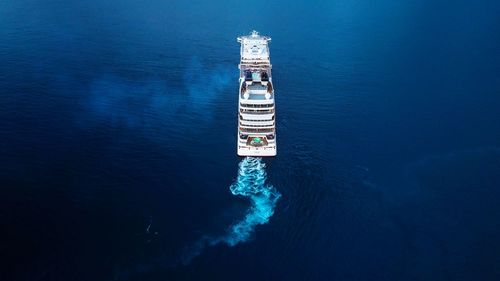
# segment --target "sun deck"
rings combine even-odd
[[[265,85],[263,85],[259,83],[253,83],[255,84],[247,85],[242,87],[241,95],[241,99],[245,100],[258,101],[270,101],[274,99],[274,94],[271,89],[272,89],[271,84]]]

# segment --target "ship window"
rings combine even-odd
[[[267,108],[272,107],[275,105],[273,104],[248,104],[240,103],[241,106],[251,108]]]
[[[274,128],[241,128],[240,126],[240,131],[246,133],[272,133],[274,132]]]
[[[240,114],[240,120],[245,121],[249,121],[260,122],[273,121],[274,119],[274,115],[272,119],[244,119]]]
[[[245,109],[243,108],[239,110],[241,113],[258,114],[269,114],[274,113],[274,109]]]
[[[273,127],[274,125],[274,123],[270,125],[256,125],[248,124],[244,124],[240,122],[240,125],[246,127],[255,127],[259,128],[264,127]]]
[[[254,110],[256,109],[243,109],[243,108],[239,110],[241,113],[258,114],[270,114],[274,113],[274,109]]]

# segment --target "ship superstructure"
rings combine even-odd
[[[249,35],[236,38],[241,45],[241,57],[239,67],[240,72],[239,85],[238,137],[237,152],[239,156],[275,156],[277,151],[276,142],[275,115],[275,98],[272,80],[269,48],[268,44],[271,38],[266,36],[261,36],[257,31],[252,31]]]

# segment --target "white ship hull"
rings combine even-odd
[[[277,156],[276,155],[276,147],[275,147],[271,149],[263,150],[253,149],[248,147],[241,147],[243,148],[238,148],[238,155],[241,156],[265,157]]]
[[[275,156],[277,152],[276,139],[275,116],[275,97],[271,73],[271,68],[268,43],[271,39],[260,35],[254,31],[248,36],[237,37],[241,45],[241,60],[239,65],[240,73],[239,83],[238,126],[237,155],[242,156]]]

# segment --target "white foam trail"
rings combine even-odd
[[[226,244],[231,247],[248,240],[253,233],[256,226],[269,222],[270,217],[274,214],[274,209],[277,201],[282,195],[271,185],[266,185],[266,176],[265,166],[261,158],[247,157],[240,162],[239,167],[238,177],[235,183],[230,186],[230,190],[234,195],[246,197],[250,199],[251,204],[244,218],[229,227],[224,235],[217,237],[203,237],[185,253],[182,259],[182,264],[188,264],[192,259],[200,254],[206,246],[213,246],[222,243]]]

